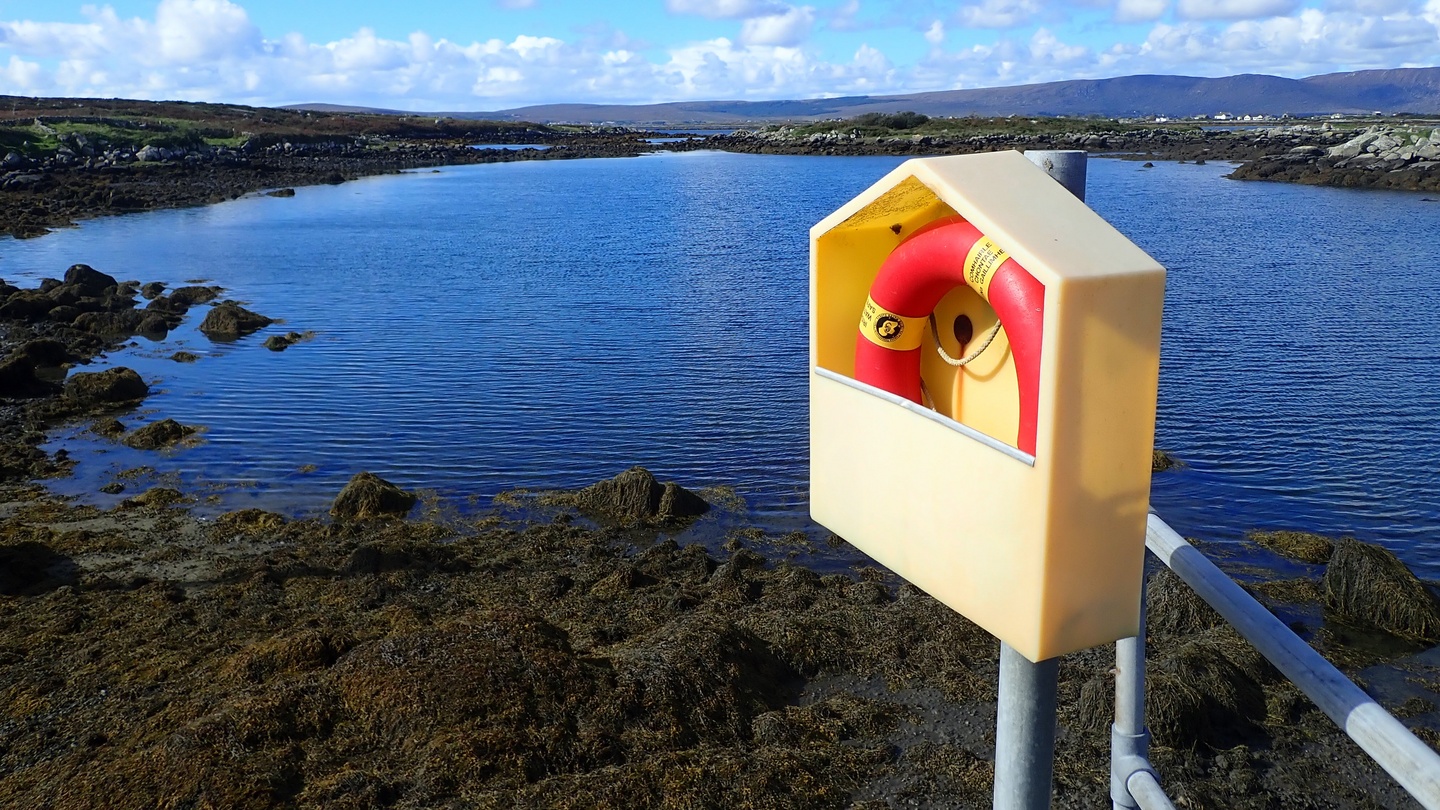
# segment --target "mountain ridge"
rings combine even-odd
[[[573,103],[532,105],[484,112],[411,112],[322,104],[289,105],[289,109],[363,112],[557,123],[736,126],[749,123],[847,118],[871,112],[890,113],[911,110],[933,116],[1088,115],[1107,117],[1188,117],[1226,113],[1233,115],[1285,115],[1440,113],[1440,66],[1343,72],[1292,79],[1262,74],[1243,74],[1213,78],[1150,74],[884,96],[858,96],[770,101],[712,100],[629,105]]]

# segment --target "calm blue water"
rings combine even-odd
[[[298,189],[294,199],[248,198],[206,208],[98,220],[33,241],[0,240],[0,277],[28,284],[83,261],[125,280],[211,279],[256,310],[287,322],[233,344],[214,344],[193,330],[199,315],[161,344],[140,343],[107,359],[136,368],[161,390],[127,425],[167,417],[208,427],[203,445],[164,454],[137,453],[73,430],[59,432],[51,447],[68,447],[81,461],[75,478],[56,485],[102,505],[119,499],[93,493],[119,470],[147,463],[226,506],[259,505],[296,513],[319,513],[353,472],[364,468],[464,509],[508,488],[578,487],[637,463],[689,486],[733,484],[750,504],[750,519],[775,532],[806,527],[806,339],[808,228],[900,162],[892,158],[808,158],[699,152],[624,159],[506,163]],[[1294,527],[1384,542],[1429,577],[1440,577],[1440,554],[1430,539],[1440,528],[1440,323],[1433,277],[1440,266],[1440,205],[1413,195],[1226,181],[1226,167],[1093,160],[1088,203],[1169,268],[1158,441],[1191,466],[1156,478],[1152,502],[1171,524],[1188,536],[1231,541],[1253,527]],[[316,330],[317,338],[277,354],[259,346],[270,331]],[[190,366],[165,359],[181,347],[205,356]]]

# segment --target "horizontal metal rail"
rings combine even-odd
[[[1440,810],[1440,756],[1260,604],[1154,513],[1148,518],[1146,546],[1250,642],[1425,808]],[[1143,807],[1167,807],[1153,803],[1149,797],[1141,801]]]
[[[1138,771],[1131,776],[1127,782],[1127,788],[1142,810],[1176,810],[1174,806],[1156,779],[1154,774],[1148,771]]]

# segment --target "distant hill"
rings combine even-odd
[[[632,125],[731,126],[754,122],[847,118],[866,113],[912,110],[934,116],[1091,115],[1110,117],[1170,116],[1179,117],[1217,114],[1313,115],[1335,113],[1440,113],[1440,67],[1331,73],[1297,80],[1254,73],[1220,78],[1140,75],[1094,80],[1076,80],[1007,87],[947,91],[889,96],[854,96],[824,99],[769,101],[702,101],[642,105],[548,104],[485,112],[440,112],[424,114],[472,119],[521,120],[542,123],[611,123]],[[375,112],[392,111],[299,104],[296,108]]]

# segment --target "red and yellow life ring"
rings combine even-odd
[[[1006,333],[1014,359],[1019,400],[1019,424],[1016,447],[1033,456],[1035,452],[1044,300],[1044,287],[1012,257],[962,217],[949,217],[924,225],[893,250],[880,269],[861,315],[856,346],[856,379],[922,404],[920,367],[923,336],[927,321],[942,297],[956,287],[967,284],[992,306]]]

